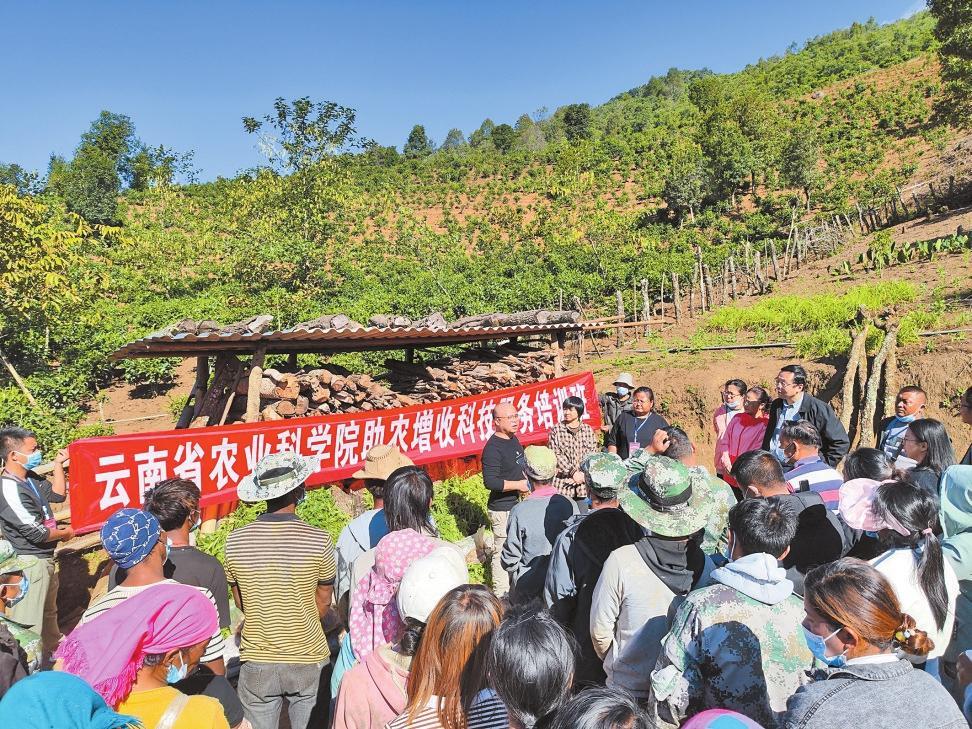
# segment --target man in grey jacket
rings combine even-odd
[[[574,678],[576,685],[602,684],[606,677],[601,660],[595,652],[590,636],[590,616],[593,593],[605,561],[616,548],[635,543],[645,535],[642,527],[619,508],[618,494],[627,482],[627,471],[617,454],[597,453],[586,457],[579,466],[585,477],[591,506],[589,514],[578,514],[567,521],[567,527],[556,540],[550,559],[544,589],[544,602],[556,620],[575,636],[579,649]]]
[[[574,500],[560,495],[552,484],[556,471],[556,456],[549,448],[542,446],[529,446],[524,451],[525,463],[524,472],[527,477],[530,495],[511,509],[506,538],[501,554],[502,565],[510,577],[512,598],[516,601],[527,601],[541,594],[554,541],[565,528],[567,519],[579,512]]]

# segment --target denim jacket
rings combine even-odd
[[[888,729],[900,727],[915,729],[964,729],[968,726],[958,706],[943,686],[925,672],[915,668],[905,659],[882,663],[865,663],[835,668],[821,669],[811,672],[812,682],[803,686],[789,699],[782,725],[785,729],[832,729],[836,727],[852,727],[856,729]]]

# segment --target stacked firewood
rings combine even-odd
[[[284,372],[274,369],[264,369],[260,387],[262,420],[278,420],[286,418],[387,409],[464,397],[498,389],[518,386],[550,378],[554,375],[553,352],[510,344],[494,350],[478,349],[468,351],[459,356],[412,364],[390,359],[384,362],[389,371],[382,376],[382,381],[365,374],[355,374],[337,365],[329,364],[308,371]]]

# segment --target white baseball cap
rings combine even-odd
[[[401,616],[425,622],[438,603],[450,590],[469,582],[468,570],[461,554],[455,547],[444,546],[436,549],[411,564],[406,570],[401,580],[397,595],[397,603]]]

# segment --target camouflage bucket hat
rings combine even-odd
[[[11,543],[3,539],[0,539],[0,575],[23,571],[35,565],[38,561],[36,557],[32,556],[18,556],[15,552]]]
[[[663,456],[656,456],[646,461],[645,468],[639,480],[632,479],[628,489],[622,492],[620,499],[622,508],[640,525],[654,534],[667,537],[687,537],[706,526],[711,508],[709,486],[704,476],[673,459]]]
[[[527,476],[538,481],[549,481],[553,479],[556,474],[556,457],[552,450],[547,447],[532,445],[524,449],[525,466],[524,470]]]
[[[628,473],[621,458],[614,453],[595,453],[587,456],[581,461],[580,469],[585,475],[587,488],[601,499],[612,499],[616,497],[627,481]]]
[[[288,493],[305,482],[309,476],[318,470],[320,459],[315,457],[304,457],[293,451],[284,451],[268,455],[259,462],[252,473],[242,479],[237,488],[237,496],[242,501],[251,503],[273,499]]]

